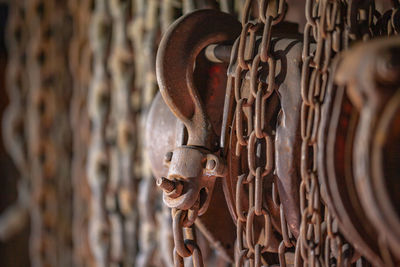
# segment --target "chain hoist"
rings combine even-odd
[[[235,266],[246,264],[257,265],[278,263],[286,267],[286,260],[297,266],[303,263],[312,266],[347,265],[355,262],[366,263],[359,253],[378,266],[388,261],[392,253],[386,249],[381,254],[382,245],[372,244],[365,240],[368,235],[359,235],[363,228],[347,230],[342,214],[336,211],[338,201],[332,202],[330,189],[324,179],[324,156],[317,153],[323,153],[326,140],[321,143],[320,122],[326,118],[321,115],[325,97],[327,89],[331,90],[338,62],[333,60],[356,41],[367,41],[375,36],[396,34],[398,4],[395,0],[393,8],[381,16],[372,1],[306,1],[305,10],[306,22],[303,39],[296,37],[295,25],[283,21],[288,5],[283,1],[246,1],[241,11],[242,31],[234,44],[213,43],[212,37],[208,36],[209,46],[205,49],[207,58],[213,62],[228,62],[225,54],[230,53],[221,140],[218,160],[227,160],[228,173],[222,173],[225,197],[231,214],[236,223]],[[180,43],[190,40],[192,48],[205,47],[198,36],[190,36],[191,19],[195,20],[197,14],[193,13],[176,23],[164,37],[158,56],[159,60],[158,78],[162,97],[171,110],[184,124],[188,133],[183,142],[194,143],[199,147],[207,146],[209,122],[200,115],[210,100],[203,95],[198,95],[190,79],[192,69],[185,71],[180,68],[181,60],[190,67],[193,54],[188,53],[186,58],[167,51],[170,44],[180,51]],[[179,207],[173,214],[182,222],[196,206],[195,197],[185,197],[185,187],[191,183],[187,174],[180,173],[183,163],[191,166],[197,157],[179,148],[165,155],[169,168],[168,178],[160,178],[158,184],[164,191],[164,200],[169,207]],[[182,244],[182,234],[174,220],[175,245],[179,256],[187,257],[193,252]],[[186,88],[175,76],[182,72],[188,80]],[[188,28],[183,32],[189,36],[174,34],[182,23]],[[194,99],[194,107],[185,95],[187,90]],[[177,61],[166,71],[170,57]],[[291,41],[285,48],[282,40]],[[211,165],[208,160],[203,160],[206,167]],[[302,43],[302,53],[297,43]],[[360,215],[365,211],[355,210]],[[160,105],[158,99],[153,106]],[[198,35],[206,34],[198,30]],[[200,184],[202,178],[197,174]],[[189,213],[183,215],[180,210]]]
[[[52,0],[10,1],[8,33],[8,61],[7,84],[10,103],[3,120],[3,134],[6,148],[16,164],[20,175],[18,201],[0,216],[0,238],[6,239],[30,223],[30,257],[32,266],[225,266],[229,263],[240,266],[397,266],[400,262],[400,213],[398,153],[400,146],[400,66],[400,4],[399,0],[383,1],[365,0],[305,0],[303,6],[290,0],[128,0],[72,0],[67,2]],[[291,14],[304,13],[304,28],[299,30]]]

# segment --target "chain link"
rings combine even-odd
[[[29,39],[26,56],[27,62],[27,72],[29,88],[27,94],[26,112],[27,123],[28,157],[31,186],[31,204],[30,208],[31,226],[30,253],[32,266],[52,265],[65,266],[71,265],[72,249],[70,244],[71,232],[69,226],[71,222],[71,206],[67,204],[71,194],[69,146],[70,146],[70,133],[68,115],[70,92],[70,84],[67,66],[67,55],[62,51],[66,51],[70,28],[65,25],[67,16],[65,2],[37,0],[26,2],[27,28],[29,32]]]
[[[73,191],[72,202],[74,212],[72,226],[74,249],[74,265],[79,266],[94,266],[94,259],[89,245],[88,232],[89,208],[91,195],[86,172],[87,157],[88,145],[90,137],[89,122],[87,106],[87,94],[92,76],[91,70],[92,54],[88,36],[88,30],[92,16],[92,10],[93,0],[86,0],[84,1],[77,0],[69,2],[69,8],[72,15],[73,27],[73,33],[70,44],[70,71],[73,78],[73,92],[71,97],[70,120],[71,127],[76,130],[72,134],[73,144],[71,170]]]
[[[26,53],[28,37],[26,17],[26,9],[24,3],[18,2],[10,6],[9,17],[7,32],[8,61],[6,85],[10,103],[4,113],[3,122],[3,144],[14,162],[19,172],[18,191],[18,198],[15,204],[7,208],[0,216],[0,239],[6,240],[14,234],[20,231],[28,223],[29,195],[29,171],[28,171],[26,133],[25,127],[26,122],[24,106],[27,100],[27,92],[28,86],[26,82],[27,78],[26,71]]]
[[[138,182],[138,193],[137,198],[139,218],[138,235],[140,246],[136,260],[137,266],[148,266],[159,265],[163,262],[167,262],[166,266],[171,266],[172,248],[169,248],[162,253],[157,249],[163,241],[165,243],[172,238],[162,238],[157,242],[158,229],[166,224],[168,228],[170,218],[163,218],[157,209],[158,203],[162,202],[160,195],[156,188],[150,169],[148,160],[144,155],[143,143],[145,138],[144,133],[144,128],[145,114],[149,107],[157,89],[156,83],[154,66],[155,62],[155,51],[157,44],[157,38],[161,22],[157,17],[158,12],[161,12],[161,2],[157,1],[147,1],[137,0],[132,2],[133,18],[129,25],[129,37],[135,53],[135,87],[133,99],[139,99],[131,104],[137,121],[135,123],[136,127],[135,172],[135,177],[141,179]],[[170,4],[163,7],[170,12],[172,12]]]
[[[88,114],[91,125],[90,140],[88,149],[87,176],[91,192],[90,205],[89,228],[89,244],[94,257],[94,264],[97,266],[108,266],[110,260],[109,256],[111,237],[110,220],[107,215],[106,203],[105,203],[110,170],[109,153],[107,145],[106,126],[109,119],[110,103],[110,79],[107,64],[108,52],[110,47],[111,21],[109,11],[108,1],[102,0],[96,0],[94,3],[94,9],[90,25],[90,43],[93,55],[93,73],[88,92]]]
[[[241,266],[245,264],[259,266],[268,264],[261,254],[274,251],[271,246],[273,231],[270,212],[263,204],[264,194],[264,183],[273,183],[272,176],[274,161],[273,133],[268,129],[268,123],[265,118],[266,108],[269,99],[276,89],[275,78],[276,62],[270,50],[272,28],[282,20],[286,11],[286,1],[261,1],[246,1],[241,15],[242,21],[242,31],[232,50],[231,62],[229,68],[233,74],[228,77],[228,90],[234,92],[236,105],[235,114],[235,126],[237,142],[235,152],[237,157],[241,157],[242,151],[247,150],[247,157],[248,171],[239,175],[236,186],[236,196],[237,232],[235,266]],[[292,245],[288,235],[287,227],[283,212],[281,212],[286,243],[284,242],[279,246],[281,265],[285,266],[284,248]],[[254,224],[256,216],[260,216],[264,219],[263,238],[258,238],[254,235],[255,228]],[[248,191],[248,209],[244,210],[242,206],[242,193]],[[268,74],[267,83],[261,82],[259,76],[266,69]],[[262,30],[260,49],[256,50],[256,41],[258,32]],[[242,89],[247,86],[250,88],[249,93]],[[254,10],[258,11],[253,21]],[[249,77],[249,82],[241,77]],[[277,205],[277,209],[283,209]]]
[[[110,221],[111,234],[110,247],[110,265],[118,266],[123,265],[131,266],[135,264],[136,246],[134,241],[136,237],[136,225],[137,212],[134,205],[136,202],[136,190],[133,177],[133,140],[134,121],[132,120],[131,87],[133,76],[133,59],[130,48],[128,38],[127,24],[131,9],[129,1],[109,1],[112,29],[110,49],[110,53],[108,61],[108,68],[111,77],[110,92],[110,111],[108,123],[106,127],[107,141],[109,148],[109,181],[107,187],[106,200],[106,207]]]
[[[317,151],[317,138],[321,115],[321,110],[330,77],[334,75],[331,68],[331,63],[336,54],[348,49],[351,43],[360,40],[366,41],[375,36],[390,34],[397,32],[393,17],[396,16],[397,5],[383,16],[376,10],[374,1],[320,1],[306,0],[305,13],[307,21],[304,30],[304,41],[302,58],[303,62],[301,82],[301,95],[303,100],[301,110],[301,135],[302,139],[301,156],[301,174],[302,180],[300,186],[300,204],[302,216],[300,235],[296,245],[296,259],[301,258],[308,266],[347,266],[350,262],[352,256],[351,247],[341,235],[333,216],[329,211],[321,195],[318,178]],[[301,261],[296,261],[297,267]]]
[[[335,54],[347,48],[350,39],[362,34],[364,39],[368,37],[368,32],[357,32],[355,27],[348,26],[349,18],[346,11],[347,5],[341,1],[317,1],[307,0],[305,10],[307,22],[304,31],[304,41],[302,58],[303,62],[301,82],[301,95],[303,100],[301,110],[301,135],[302,139],[301,154],[301,174],[302,180],[300,186],[300,207],[302,215],[300,234],[297,244],[296,254],[300,254],[304,264],[311,266],[330,266],[332,259],[341,267],[342,259],[341,248],[344,241],[342,237],[331,230],[331,218],[325,223],[323,214],[329,212],[321,199],[317,173],[318,169],[317,162],[317,136],[320,119],[321,108],[330,74],[330,63]],[[340,247],[340,253],[335,257],[331,252],[333,242]],[[328,224],[329,234],[323,233],[323,223]],[[310,47],[315,40],[315,51]],[[325,251],[325,260],[323,256]]]

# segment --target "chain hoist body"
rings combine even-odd
[[[190,229],[196,215],[199,223],[207,216],[207,202],[220,192],[208,184],[221,180],[226,204],[236,227],[234,261],[236,266],[247,264],[258,266],[267,264],[320,266],[364,264],[368,261],[377,266],[397,265],[397,236],[389,226],[394,227],[399,220],[392,207],[396,201],[389,184],[395,185],[390,160],[383,160],[384,153],[396,150],[387,146],[387,138],[394,141],[396,129],[390,122],[397,119],[395,93],[398,85],[396,53],[399,43],[395,37],[373,41],[367,41],[377,36],[391,36],[398,32],[398,3],[382,15],[376,9],[373,1],[306,1],[305,8],[306,23],[303,36],[299,34],[296,25],[284,21],[286,10],[291,7],[283,1],[246,1],[242,10],[242,29],[240,34],[218,42],[210,32],[220,30],[224,13],[217,14],[210,10],[194,12],[175,22],[164,36],[158,54],[157,75],[162,98],[178,120],[170,116],[160,98],[154,101],[148,124],[148,132],[167,133],[163,150],[150,152],[157,183],[164,191],[164,203],[172,208],[176,267],[183,264],[181,257],[192,256],[195,267],[199,262],[199,253],[190,232],[184,239],[182,229]],[[204,57],[215,64],[229,63],[223,71],[227,73],[226,86],[207,93],[214,88],[196,87],[196,79],[211,79],[200,69],[205,66],[197,63]],[[215,110],[210,107],[220,93],[225,94],[224,105]],[[223,119],[220,131],[210,126],[210,118]],[[226,232],[216,225],[217,218],[211,226],[212,232]],[[385,131],[372,132],[375,125],[380,123]],[[215,25],[207,26],[213,15]],[[365,58],[361,56],[363,52],[372,54]],[[204,181],[204,174],[214,179]],[[365,43],[354,47],[356,41]],[[210,169],[222,171],[209,173]],[[380,87],[380,79],[386,80]],[[227,250],[219,246],[223,254]],[[392,178],[385,175],[392,172]]]

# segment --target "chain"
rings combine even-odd
[[[175,245],[174,252],[174,262],[175,266],[184,266],[184,262],[183,259],[187,257],[192,257],[193,265],[198,267],[204,266],[203,259],[200,248],[197,243],[196,239],[196,235],[194,226],[194,222],[198,215],[199,202],[198,200],[194,206],[190,210],[185,210],[171,209],[173,223],[172,224],[174,244]]]
[[[90,135],[87,105],[87,94],[91,77],[92,77],[90,63],[91,65],[92,55],[90,48],[87,31],[91,18],[91,8],[93,4],[93,0],[79,1],[79,0],[69,2],[70,12],[72,14],[73,28],[73,34],[70,45],[70,71],[73,77],[73,90],[70,113],[71,127],[76,130],[72,133],[73,143],[73,149],[71,169],[73,189],[73,222],[72,226],[74,249],[74,265],[79,266],[93,266],[94,264],[88,238],[88,214],[90,199],[90,190],[87,177],[86,168],[87,161],[86,157]]]
[[[301,173],[302,179],[300,187],[300,207],[302,215],[300,234],[297,244],[298,248],[296,254],[300,253],[305,263],[311,266],[321,266],[323,250],[322,223],[323,219],[320,195],[320,189],[317,174],[317,162],[316,157],[317,145],[316,141],[322,100],[324,96],[329,74],[328,70],[330,61],[334,54],[348,44],[341,43],[344,16],[340,1],[329,2],[325,1],[313,2],[315,1],[306,1],[305,11],[307,22],[304,31],[304,39],[302,59],[303,59],[301,93],[303,100],[301,110],[301,134],[302,138],[301,157]],[[315,52],[311,52],[310,44],[313,39],[317,41]]]
[[[4,143],[8,152],[12,157],[19,170],[21,173],[25,172],[27,163],[26,147],[23,141],[25,139],[24,124],[24,120],[23,115],[24,111],[22,107],[26,99],[26,94],[27,86],[24,81],[26,81],[25,77],[26,57],[24,57],[24,53],[26,50],[27,33],[26,28],[26,10],[24,4],[21,2],[17,2],[10,6],[10,18],[8,22],[8,52],[10,56],[8,60],[7,87],[10,100],[10,104],[7,109],[4,119],[4,125],[3,129],[5,138]]]
[[[167,262],[171,262],[172,248],[162,250],[163,244],[168,242],[168,237],[157,239],[164,225],[169,225],[169,215],[164,219],[158,208],[162,202],[160,194],[157,190],[150,169],[148,160],[145,156],[143,144],[145,139],[144,133],[145,119],[145,115],[149,107],[157,89],[154,74],[155,55],[158,39],[159,30],[162,23],[162,18],[166,9],[169,13],[173,13],[171,1],[152,1],[134,0],[132,4],[133,15],[132,19],[129,23],[129,38],[134,51],[134,66],[135,74],[132,109],[134,113],[136,129],[135,148],[135,169],[134,174],[138,184],[137,201],[137,207],[139,219],[138,228],[138,237],[140,245],[136,260],[137,266],[157,266],[163,263],[167,266],[172,266]]]
[[[302,105],[301,110],[301,135],[302,139],[301,156],[301,175],[302,179],[300,187],[300,206],[302,217],[300,235],[296,245],[296,262],[298,266],[300,257],[308,266],[343,266],[349,264],[352,256],[352,252],[346,252],[352,248],[341,235],[333,217],[321,196],[321,190],[318,179],[317,150],[318,145],[317,141],[322,107],[329,80],[332,75],[331,63],[335,55],[348,48],[351,42],[359,40],[369,40],[379,28],[375,24],[380,14],[375,10],[374,1],[319,1],[307,0],[305,7],[305,13],[307,21],[304,30],[304,40],[302,57],[303,61],[301,84]]]
[[[112,78],[110,100],[110,119],[106,129],[109,148],[110,173],[106,196],[106,207],[110,221],[111,235],[110,259],[112,264],[117,266],[122,265],[133,266],[136,254],[136,246],[134,242],[136,233],[136,221],[137,213],[134,206],[136,198],[136,193],[133,176],[133,128],[131,98],[131,90],[130,88],[133,76],[133,65],[131,52],[128,40],[127,22],[131,10],[129,1],[110,1],[109,4],[112,22],[112,34],[111,49],[109,59],[109,66],[110,74]]]
[[[275,79],[275,72],[276,62],[270,51],[271,38],[273,25],[278,24],[284,17],[286,10],[286,1],[262,1],[257,1],[257,9],[254,9],[254,1],[245,1],[242,16],[242,32],[234,47],[229,68],[234,74],[228,78],[228,90],[234,91],[236,106],[235,113],[236,123],[236,156],[241,158],[242,150],[247,149],[247,162],[249,170],[238,177],[236,188],[237,237],[236,246],[235,266],[242,266],[246,261],[252,265],[259,266],[269,264],[261,255],[266,252],[275,252],[271,246],[273,231],[270,212],[263,204],[263,183],[273,183],[271,176],[274,164],[273,133],[268,127],[265,116],[267,104],[276,88]],[[284,237],[279,247],[281,265],[285,266],[284,254],[285,248],[292,246],[283,213],[282,207],[276,202],[276,208],[281,210],[282,225]],[[254,223],[257,216],[262,216],[265,227],[260,231],[264,233],[264,238],[255,237]],[[242,195],[245,191],[249,192],[248,209],[243,211],[241,204]],[[268,69],[268,82],[264,83],[259,81],[259,73]],[[260,49],[256,52],[255,45],[257,32],[262,30]],[[255,20],[251,20],[252,10],[259,10]],[[249,92],[244,91],[243,86],[248,82]],[[245,81],[240,78],[250,76],[249,81]]]
[[[392,3],[392,8],[383,13],[377,23],[378,27],[378,31],[374,32],[378,35],[383,36],[388,35],[386,36],[396,35],[400,33],[400,4],[398,0],[393,0]]]
[[[110,107],[110,80],[107,68],[107,62],[111,29],[108,1],[102,0],[96,0],[94,3],[94,10],[90,25],[90,43],[93,55],[93,73],[88,92],[88,112],[91,125],[91,133],[88,153],[87,172],[87,177],[91,192],[90,207],[89,230],[89,242],[94,258],[94,262],[95,266],[108,266],[109,262],[110,238],[111,231],[105,203],[107,187],[109,180],[109,171],[110,167],[109,158],[109,152],[107,148],[106,129]]]
[[[70,95],[69,77],[67,69],[67,59],[64,52],[66,48],[69,28],[65,26],[66,18],[66,8],[63,4],[56,1],[37,0],[26,2],[29,39],[27,50],[27,71],[29,88],[27,94],[27,127],[28,157],[31,186],[31,205],[30,209],[31,225],[30,253],[32,266],[52,265],[67,266],[71,265],[72,251],[70,243],[71,234],[70,229],[71,207],[68,203],[71,193],[69,156],[70,134],[68,120],[68,102]]]
[[[26,57],[25,55],[27,39],[26,22],[26,10],[24,4],[19,1],[10,5],[9,17],[7,33],[8,39],[8,55],[9,53],[7,72],[7,91],[10,99],[10,103],[4,114],[3,121],[3,136],[5,148],[15,163],[19,172],[18,191],[19,191],[17,202],[0,215],[0,239],[6,240],[25,226],[28,221],[29,191],[29,182],[27,156],[26,132],[24,126],[26,122],[24,106],[26,102],[27,81],[26,72]]]

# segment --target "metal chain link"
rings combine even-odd
[[[132,94],[132,107],[135,120],[135,169],[134,174],[137,185],[137,207],[139,219],[138,228],[138,237],[140,245],[136,260],[137,266],[157,266],[163,263],[167,266],[171,266],[172,256],[172,248],[165,250],[160,249],[164,243],[168,243],[168,238],[159,238],[160,232],[165,224],[168,228],[170,217],[164,218],[158,209],[159,203],[162,202],[160,192],[158,192],[151,173],[148,160],[144,155],[144,150],[143,143],[145,138],[144,133],[144,127],[145,115],[149,107],[157,89],[154,66],[155,64],[155,56],[159,33],[160,28],[164,17],[165,10],[171,14],[173,19],[172,1],[150,1],[136,0],[132,2],[132,19],[129,23],[129,38],[133,48],[134,55],[135,85]]]
[[[62,51],[65,51],[69,34],[69,27],[65,25],[67,15],[65,3],[49,0],[26,1],[27,28],[29,32],[29,40],[26,54],[27,58],[27,71],[29,88],[27,93],[26,114],[27,122],[26,126],[28,147],[28,157],[31,186],[31,204],[30,208],[31,226],[30,253],[32,266],[67,266],[71,265],[72,254],[70,224],[72,211],[68,201],[71,195],[70,168],[70,157],[69,153],[70,139],[70,132],[68,120],[68,105],[70,94],[70,87],[67,66],[67,55]]]
[[[304,35],[303,52],[302,56],[303,62],[301,84],[301,95],[303,100],[301,110],[301,135],[302,139],[301,154],[301,174],[302,180],[300,186],[300,208],[302,215],[300,234],[297,244],[296,256],[299,260],[301,253],[301,258],[308,266],[323,266],[324,241],[322,223],[324,218],[323,214],[324,210],[320,197],[320,189],[317,174],[317,136],[320,117],[321,106],[324,96],[329,76],[329,72],[330,62],[335,53],[348,46],[348,40],[342,42],[342,34],[344,30],[344,22],[346,14],[341,5],[340,1],[335,1],[331,2],[327,1],[306,1],[305,12],[307,22],[304,31]],[[315,51],[311,51],[311,43],[314,39],[317,42]],[[341,237],[336,235],[337,239],[331,239],[342,243]],[[329,237],[333,237],[333,233]]]
[[[73,92],[71,97],[70,122],[72,129],[75,129],[72,135],[73,145],[71,170],[73,189],[73,221],[72,226],[74,250],[74,266],[94,266],[94,261],[89,244],[88,233],[89,208],[91,194],[89,188],[86,169],[88,144],[90,137],[89,122],[87,106],[87,97],[90,80],[92,76],[91,69],[92,53],[89,42],[88,33],[88,29],[92,15],[92,10],[93,0],[86,0],[84,1],[77,0],[69,2],[69,8],[72,16],[73,28],[70,46],[69,62],[70,64],[70,71],[73,77]]]
[[[376,35],[393,32],[395,27],[391,22],[390,16],[386,19],[380,16],[379,12],[375,9],[374,1],[322,1],[306,0],[305,13],[307,21],[304,30],[304,40],[302,57],[303,61],[301,84],[302,107],[301,112],[301,134],[302,138],[301,157],[301,171],[302,181],[300,187],[300,204],[302,216],[300,235],[296,245],[296,267],[300,264],[300,258],[307,266],[347,266],[352,256],[351,247],[340,233],[333,216],[329,211],[327,205],[321,196],[320,185],[318,180],[317,149],[317,138],[321,115],[321,111],[330,76],[332,76],[331,63],[336,54],[347,49],[352,41],[367,40]],[[315,41],[315,50],[311,47]],[[390,14],[395,14],[395,11],[390,11]]]
[[[229,69],[234,69],[233,76],[228,78],[228,85],[234,93],[236,105],[235,113],[236,123],[236,156],[240,157],[243,149],[247,149],[247,162],[249,171],[239,176],[236,187],[236,194],[237,234],[235,264],[240,267],[246,262],[256,266],[268,264],[261,254],[267,252],[272,252],[271,247],[272,227],[270,213],[263,205],[263,183],[274,183],[268,178],[272,172],[274,163],[273,134],[268,128],[265,116],[267,102],[276,88],[275,79],[275,71],[276,65],[275,60],[270,50],[272,27],[283,19],[286,11],[286,1],[265,1],[259,0],[256,4],[258,9],[254,9],[254,1],[246,1],[242,13],[242,32],[234,47],[232,57]],[[292,247],[283,213],[281,210],[282,224],[285,231],[281,231],[286,235],[279,247],[281,265],[285,265],[284,255],[285,247]],[[264,237],[257,241],[254,236],[254,216],[262,216],[264,220]],[[245,192],[245,186],[249,192],[248,211],[242,210],[242,199],[241,192]],[[255,45],[258,30],[262,30],[260,49],[256,52]],[[259,80],[260,73],[266,69],[268,70],[268,82],[264,83]],[[247,96],[242,88],[247,81],[250,89]],[[259,10],[255,20],[251,19],[253,10]],[[249,81],[240,78],[249,76]],[[278,209],[283,209],[276,203]],[[261,148],[264,143],[265,149]],[[263,163],[261,159],[265,159]]]
[[[107,67],[108,52],[110,44],[111,24],[108,1],[102,0],[96,0],[94,3],[94,9],[90,25],[90,43],[93,55],[93,73],[88,92],[88,111],[91,127],[87,167],[87,175],[91,193],[89,223],[89,242],[94,258],[94,264],[97,266],[107,266],[110,262],[110,248],[111,236],[110,221],[107,215],[106,202],[107,185],[109,181],[109,171],[110,167],[109,158],[109,154],[106,137],[106,126],[109,119],[110,101],[110,79]]]
[[[131,9],[129,2],[115,0],[109,2],[112,22],[112,37],[108,67],[110,72],[111,80],[110,108],[109,121],[106,129],[110,155],[110,170],[106,196],[106,207],[110,221],[111,233],[111,245],[110,249],[111,265],[119,266],[122,265],[133,266],[135,261],[136,249],[135,239],[136,233],[136,225],[137,212],[134,205],[136,202],[136,191],[133,176],[133,138],[134,122],[132,119],[131,90],[131,86],[133,78],[133,59],[130,48],[128,38],[127,24]]]
[[[27,149],[25,123],[26,125],[25,110],[25,106],[27,99],[26,53],[28,34],[26,27],[26,9],[24,3],[18,1],[10,5],[9,18],[7,32],[8,61],[6,85],[10,103],[4,113],[3,120],[3,142],[7,151],[13,160],[19,172],[18,191],[18,197],[17,202],[1,214],[0,219],[0,239],[6,240],[15,233],[20,231],[28,222],[29,194],[29,175],[27,157]]]

